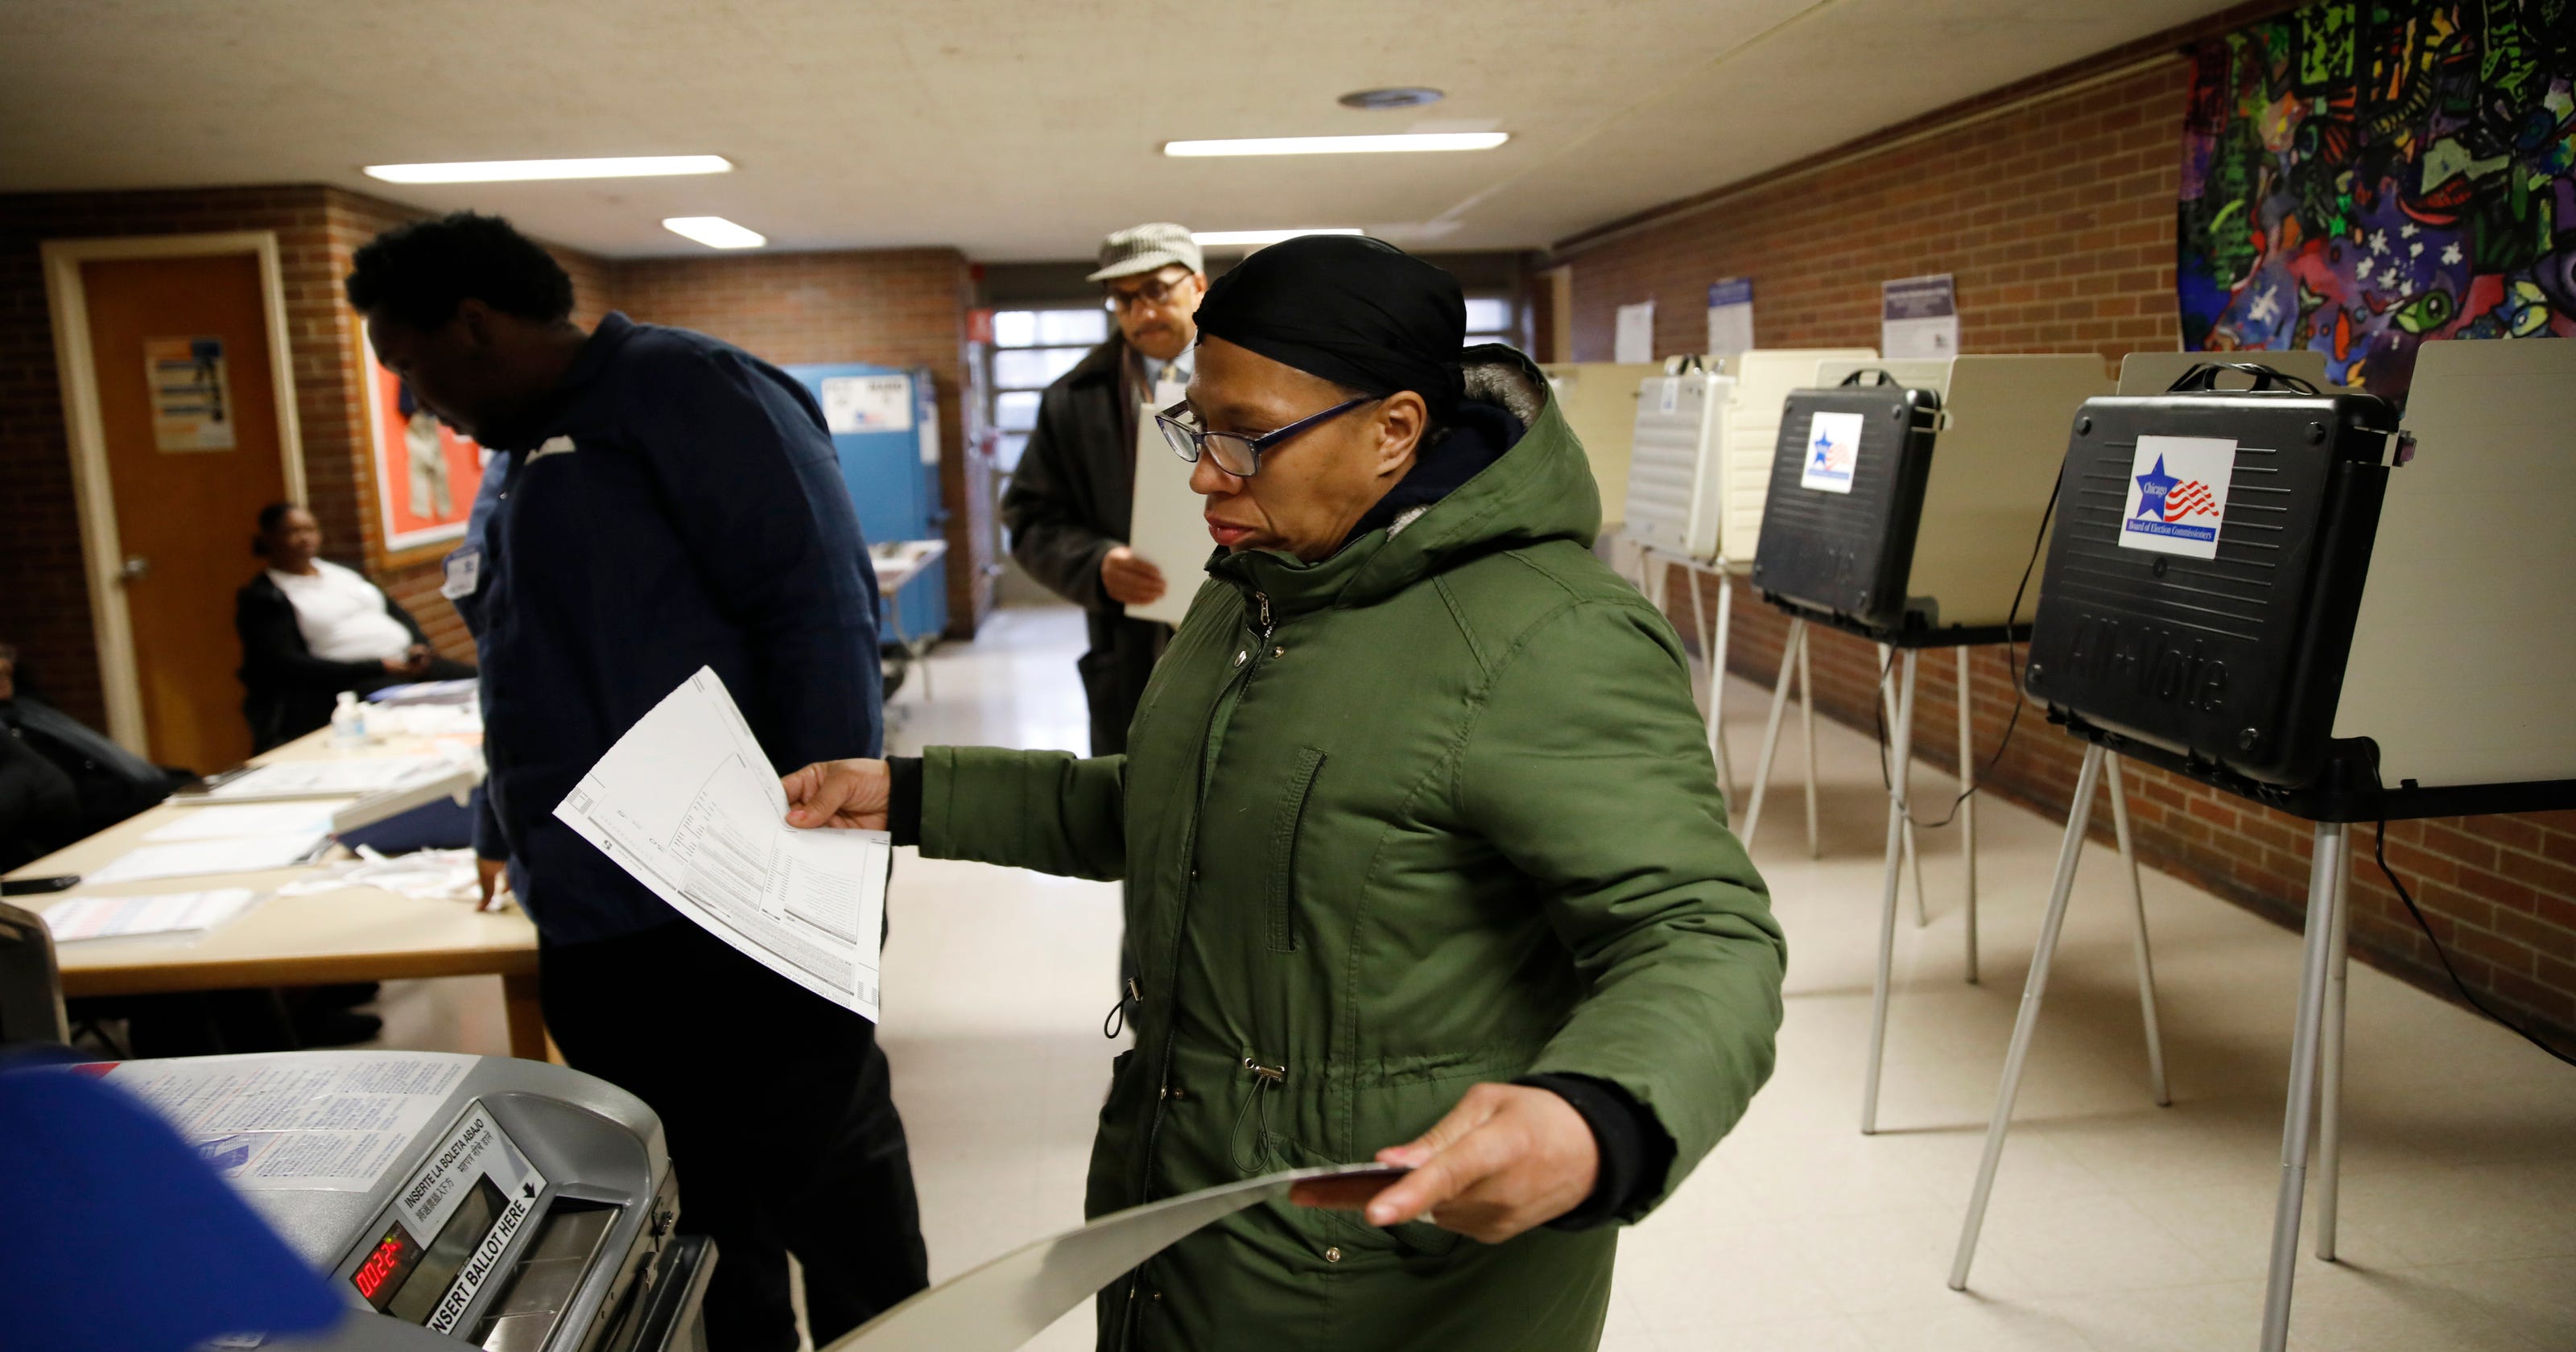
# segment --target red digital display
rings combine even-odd
[[[370,1255],[352,1274],[351,1279],[359,1294],[381,1312],[392,1301],[421,1257],[421,1247],[398,1222],[391,1226]]]
[[[373,1301],[386,1280],[393,1275],[405,1250],[405,1246],[400,1235],[388,1235],[365,1264],[361,1266],[352,1277],[361,1295]]]

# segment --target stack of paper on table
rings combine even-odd
[[[206,801],[239,802],[350,796],[383,792],[454,773],[461,763],[456,759],[437,755],[389,755],[355,758],[280,762],[253,768],[207,790],[203,797]]]
[[[244,887],[195,892],[121,897],[77,897],[56,903],[42,913],[54,941],[61,943],[95,939],[204,932],[233,918],[250,905],[255,893]]]
[[[330,830],[334,812],[347,805],[346,800],[302,800],[272,803],[224,804],[194,809],[150,831],[144,839],[155,842],[186,841],[324,833]]]
[[[297,866],[317,855],[329,842],[327,831],[304,831],[291,833],[204,840],[186,840],[141,846],[85,876],[84,883],[100,884],[242,872],[260,872]]]

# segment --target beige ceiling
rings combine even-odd
[[[722,214],[790,249],[948,244],[993,261],[1082,256],[1105,229],[1161,217],[1209,230],[1356,224],[1415,248],[1526,248],[1799,158],[1913,115],[2224,8],[2223,0],[1272,0],[1021,0],[0,0],[0,191],[325,181],[429,208],[480,207],[569,245],[622,257],[699,251],[658,226],[663,216]],[[727,155],[740,170],[702,178],[399,188],[360,176],[362,163],[698,152]],[[1501,150],[1463,154],[1173,161],[1158,152],[1168,138],[1493,128],[1514,134]],[[1367,113],[1334,104],[1345,90],[1426,83],[1450,95],[1429,109]]]

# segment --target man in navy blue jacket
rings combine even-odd
[[[720,1257],[705,1306],[711,1345],[748,1352],[795,1347],[786,1255],[802,1260],[812,1335],[818,1346],[927,1284],[905,1141],[871,1023],[765,970],[683,918],[551,814],[563,796],[627,729],[701,665],[715,668],[781,773],[817,760],[877,755],[881,742],[875,580],[820,411],[798,382],[736,348],[693,332],[634,323],[612,312],[589,334],[571,321],[572,283],[547,252],[499,219],[462,213],[390,230],[359,251],[346,287],[380,359],[438,417],[501,453],[475,537],[448,558],[445,589],[478,639],[489,773],[477,837],[487,895],[505,860],[540,935],[544,1016],[569,1063],[638,1093],[664,1120],[688,1229],[715,1237]]]

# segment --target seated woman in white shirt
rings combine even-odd
[[[244,708],[257,750],[265,750],[327,725],[339,691],[365,693],[401,682],[476,676],[475,668],[434,654],[419,623],[402,606],[358,572],[317,557],[323,539],[316,517],[300,506],[278,502],[261,510],[253,548],[268,566],[237,592],[236,624],[245,657],[239,674],[247,692]]]

